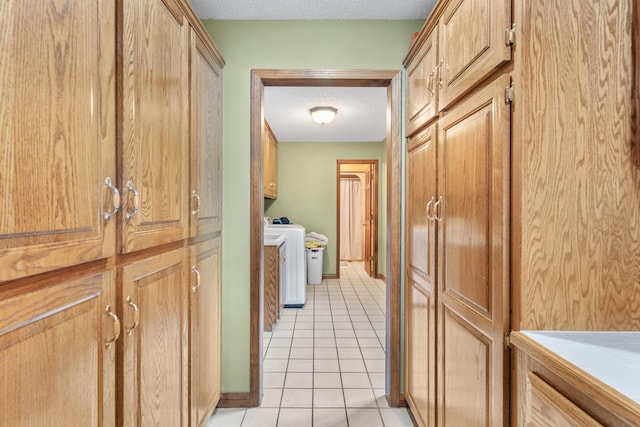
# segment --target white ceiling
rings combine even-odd
[[[264,105],[266,118],[279,141],[286,142],[340,142],[383,141],[386,136],[386,88],[304,87],[265,87]],[[246,0],[190,0],[194,10],[201,19],[242,20],[425,20],[437,0]],[[338,109],[335,120],[331,124],[319,125],[310,118],[309,109],[316,106],[331,106]]]

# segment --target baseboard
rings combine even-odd
[[[325,279],[337,279],[340,277],[336,274],[329,274],[325,275],[323,274],[322,278]]]
[[[386,277],[382,274],[377,274],[375,278],[378,279],[382,280],[382,281],[386,282]]]
[[[250,392],[230,392],[228,393],[222,393],[220,400],[217,407],[224,408],[233,408],[254,407],[259,406],[255,400]]]

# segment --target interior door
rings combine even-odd
[[[370,277],[376,277],[377,237],[377,181],[375,165],[370,163],[366,176],[367,182],[367,188],[365,200],[366,207],[364,220],[365,224],[365,270]]]
[[[509,225],[508,216],[509,196],[510,110],[505,100],[505,89],[510,83],[510,75],[502,75],[465,100],[441,119],[438,137],[438,204],[435,214],[438,218],[438,321],[439,339],[438,344],[439,426],[500,426],[506,423],[505,414],[508,408],[508,355],[504,346],[504,335],[509,325]]]

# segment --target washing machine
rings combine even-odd
[[[284,289],[281,289],[281,303],[286,307],[303,307],[306,302],[306,259],[305,246],[306,230],[304,226],[293,224],[264,224],[264,230],[265,234],[281,234],[285,236],[285,254],[286,258],[285,267],[286,281],[285,279]]]

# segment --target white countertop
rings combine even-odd
[[[284,243],[286,239],[284,234],[266,233],[264,235],[264,245],[267,246],[279,246],[283,243]]]
[[[520,331],[520,332],[599,380],[636,402],[640,404],[640,332],[585,332],[563,331]]]

